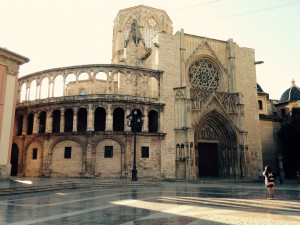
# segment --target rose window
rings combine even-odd
[[[220,75],[219,71],[210,61],[204,60],[200,60],[195,62],[190,66],[188,76],[189,76],[189,80],[193,88],[195,88],[205,90],[215,90],[217,89],[219,85]]]

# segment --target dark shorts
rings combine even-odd
[[[274,186],[275,185],[271,184],[265,187],[270,188]]]

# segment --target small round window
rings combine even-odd
[[[195,62],[190,66],[188,76],[189,76],[189,80],[192,86],[192,88],[195,88],[205,90],[215,90],[217,89],[219,85],[220,75],[219,71],[214,65],[214,64],[207,60],[200,60]]]

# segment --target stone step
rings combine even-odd
[[[79,183],[65,183],[53,184],[34,186],[29,186],[1,188],[0,191],[0,196],[13,195],[19,194],[32,193],[46,191],[51,191],[67,189],[87,188],[110,187],[131,186],[138,186],[145,185],[145,183],[133,182],[135,183],[129,182],[118,182],[116,183],[112,182],[94,183],[90,182],[84,183],[77,182]],[[146,185],[154,185],[152,184],[146,183],[148,184]]]

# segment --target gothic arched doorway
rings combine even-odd
[[[18,159],[19,151],[18,147],[16,143],[15,142],[12,146],[11,157],[10,164],[11,162],[11,174],[9,175],[13,176],[17,176],[18,170]]]
[[[240,177],[241,173],[240,165],[239,160],[239,152],[237,148],[237,139],[232,124],[222,115],[218,111],[213,110],[205,115],[198,124],[195,130],[195,134],[196,154],[195,158],[196,162],[197,170],[196,172],[199,177],[207,176],[218,177]]]

